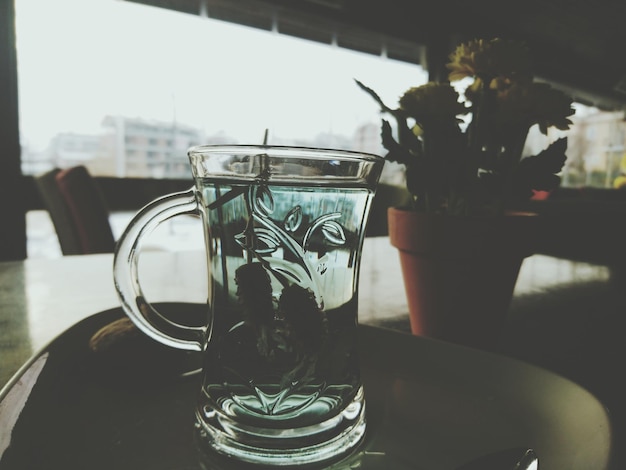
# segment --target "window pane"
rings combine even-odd
[[[568,142],[568,158],[563,174],[563,186],[572,187],[592,187],[607,188],[618,187],[626,182],[626,124],[623,111],[605,111],[590,107],[579,105],[573,120],[575,124],[571,131]]]
[[[113,0],[16,0],[19,91],[24,173],[38,173],[52,167],[85,164],[93,174],[121,176],[188,177],[186,148],[200,143],[261,143],[266,128],[272,144],[330,147],[385,153],[380,145],[380,116],[376,104],[354,84],[355,77],[376,90],[391,106],[396,104],[398,96],[408,87],[425,83],[427,75],[419,66],[359,52],[189,14]]]
[[[567,160],[561,173],[561,187],[585,187],[608,188],[617,187],[622,184],[626,185],[626,124],[623,111],[606,111],[576,103],[574,107],[576,111],[571,118],[573,124],[568,131],[560,131],[554,128],[549,128],[547,137],[540,133],[537,126],[531,128],[526,142],[525,155],[536,154],[548,146],[548,144],[563,136],[568,138]]]

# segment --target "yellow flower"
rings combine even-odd
[[[413,87],[406,91],[399,101],[401,109],[418,122],[422,128],[427,127],[431,123],[439,123],[443,121],[455,121],[457,115],[466,113],[467,110],[463,104],[458,101],[458,95],[455,89],[448,84],[430,82],[424,85],[417,87]]]
[[[626,175],[619,175],[619,176],[615,178],[613,185],[614,188],[617,189],[626,188]]]
[[[526,46],[516,41],[508,41],[497,38],[488,41],[480,39],[459,45],[455,51],[449,57],[451,62],[446,65],[450,71],[449,80],[453,81],[468,77],[477,77],[490,84],[490,88],[496,86],[491,81],[497,77],[503,77],[521,79],[529,79],[531,75],[531,60],[530,53]]]
[[[503,77],[494,77],[489,84],[487,92],[496,94],[496,96],[503,96],[509,93],[510,88],[518,86],[522,83],[526,86],[531,83],[530,81],[516,82],[510,79]],[[464,96],[470,102],[474,102],[485,92],[482,78],[476,77],[472,83],[465,89]]]

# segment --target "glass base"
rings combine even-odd
[[[267,429],[242,425],[216,413],[197,412],[198,441],[200,446],[239,461],[262,465],[277,466],[291,466],[315,463],[342,458],[362,441],[366,428],[364,395],[361,388],[351,403],[337,416],[318,424],[301,428],[280,430],[268,428]]]

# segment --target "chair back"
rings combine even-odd
[[[109,220],[109,212],[99,187],[86,168],[82,165],[66,169],[54,169],[36,178],[36,182],[53,223],[64,255],[107,253],[113,252],[115,245],[115,241]]]

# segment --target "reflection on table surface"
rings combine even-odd
[[[112,278],[112,255],[93,255],[68,257],[56,259],[36,259],[19,262],[0,263],[0,319],[3,326],[0,330],[0,351],[2,358],[0,373],[0,384],[4,383],[26,359],[71,325],[87,315],[119,305]],[[359,296],[359,319],[361,323],[395,328],[406,332],[410,331],[404,289],[397,253],[386,237],[366,238],[362,256]],[[536,255],[524,260],[516,287],[514,300],[509,316],[515,328],[532,328],[525,323],[526,317],[538,314],[523,307],[543,295],[558,295],[559,289],[567,288],[575,291],[594,283],[607,283],[610,276],[609,268]],[[141,257],[140,274],[146,297],[154,302],[204,302],[207,296],[205,259],[203,253],[195,251],[146,251]],[[510,333],[506,343],[511,344],[522,341]],[[538,329],[538,338],[527,337],[529,342],[542,338],[543,331]]]
[[[94,255],[86,257],[66,257],[58,259],[34,259],[23,262],[0,263],[0,318],[14,328],[1,328],[0,345],[20,343],[19,347],[28,357],[53,338],[85,315],[119,305],[112,282],[112,255]],[[397,252],[385,237],[366,238],[362,256],[359,297],[359,319],[361,323],[386,326],[409,331],[407,308]],[[564,299],[564,291],[579,292],[593,285],[608,285],[611,273],[607,267],[536,255],[528,258],[523,263],[515,290],[515,297],[509,315],[517,327],[524,322],[524,318],[534,314],[524,306],[546,297]],[[202,302],[206,300],[205,276],[206,272],[204,255],[196,251],[147,251],[141,256],[140,273],[147,298],[153,301],[179,301]],[[3,366],[0,379],[8,374]],[[160,269],[165,264],[170,272]]]

